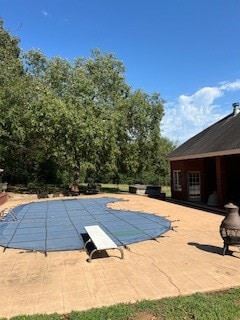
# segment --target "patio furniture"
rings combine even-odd
[[[132,193],[140,195],[144,195],[146,191],[146,185],[136,184],[132,185],[129,185],[129,193]]]
[[[98,194],[101,190],[101,184],[97,183],[88,183],[87,188],[85,192],[85,194],[90,194],[88,195],[92,194],[90,195],[94,194]]]
[[[112,249],[117,249],[120,251],[122,260],[124,257],[124,253],[122,248],[117,247],[116,243],[102,230],[100,226],[96,225],[91,225],[93,226],[85,226],[84,228],[88,234],[90,238],[90,239],[85,242],[84,246],[85,250],[88,243],[92,242],[96,248],[91,251],[88,261],[89,262],[91,262],[92,257],[95,252],[103,250]]]

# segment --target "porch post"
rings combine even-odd
[[[223,207],[225,203],[226,199],[226,190],[225,185],[226,187],[225,163],[224,158],[220,156],[216,156],[218,157],[215,157],[216,167],[216,182],[217,188],[216,192],[217,192],[218,205],[219,207]]]

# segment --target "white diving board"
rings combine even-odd
[[[84,248],[86,249],[86,245],[90,242],[94,243],[95,248],[90,254],[88,261],[89,262],[91,262],[92,257],[95,252],[98,251],[110,249],[118,249],[121,254],[121,258],[122,260],[124,256],[123,249],[118,247],[114,241],[102,230],[100,226],[96,225],[92,225],[90,226],[85,226],[84,228],[88,234],[90,239],[89,240],[85,242]]]

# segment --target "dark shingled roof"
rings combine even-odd
[[[240,153],[240,113],[238,109],[238,112],[234,112],[204,130],[198,134],[191,138],[171,152],[168,157],[170,161],[174,160],[189,159],[207,157],[217,155],[235,154]]]

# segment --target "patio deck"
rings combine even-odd
[[[0,308],[0,317],[11,317],[17,315],[43,313],[50,314],[55,312],[62,313],[84,310],[91,308],[111,305],[122,302],[133,302],[144,299],[159,299],[166,297],[226,289],[231,287],[240,286],[239,260],[240,253],[236,247],[232,256],[222,256],[223,243],[219,233],[219,226],[224,216],[142,196],[117,194],[110,196],[127,200],[111,204],[112,208],[135,211],[150,212],[164,216],[171,221],[175,231],[169,231],[156,241],[151,240],[129,245],[130,250],[124,250],[124,261],[113,257],[97,259],[91,264],[86,262],[87,256],[84,251],[50,252],[47,257],[38,252],[27,252],[23,250],[9,249],[0,252],[0,285],[1,289]],[[36,199],[25,199],[13,200],[10,195],[10,200],[1,206],[2,209],[16,205],[23,202],[34,201]]]

